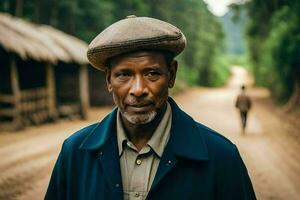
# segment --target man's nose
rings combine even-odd
[[[147,95],[148,90],[147,89],[145,82],[141,76],[137,76],[134,80],[131,86],[130,91],[130,95],[133,95],[137,97],[143,96]]]

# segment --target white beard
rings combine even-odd
[[[141,125],[146,124],[152,121],[156,117],[157,113],[156,111],[150,111],[149,113],[143,114],[135,114],[137,115],[130,114],[127,112],[121,112],[122,116],[126,118],[126,120],[132,124],[137,125]]]

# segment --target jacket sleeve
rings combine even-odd
[[[54,167],[51,177],[46,194],[44,199],[47,200],[62,200],[66,199],[66,173],[64,163],[65,162],[64,159],[64,149],[65,151],[64,144],[63,144],[62,148]]]
[[[236,146],[234,144],[234,148],[230,157],[225,159],[227,160],[222,164],[225,166],[220,172],[217,190],[217,198],[215,199],[222,200],[256,200],[256,196],[249,176],[247,170]]]

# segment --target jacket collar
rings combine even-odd
[[[181,110],[172,98],[169,98],[168,100],[171,106],[173,114],[172,125],[171,130],[170,141],[170,145],[175,155],[188,159],[199,161],[202,160],[208,160],[208,156],[207,147],[205,142],[201,131],[198,127],[197,124],[191,117]]]
[[[168,102],[170,103],[172,110],[172,122],[171,133],[168,146],[166,146],[171,148],[170,150],[177,156],[189,159],[198,161],[203,160],[208,160],[208,154],[206,144],[200,129],[197,126],[196,122],[188,115],[181,110],[172,98],[169,97]],[[94,151],[100,150],[109,140],[111,137],[115,136],[116,132],[116,124],[117,110],[116,108],[109,114],[99,123],[95,127],[81,144],[80,148],[83,149]]]
[[[103,147],[109,140],[112,137],[116,134],[116,122],[117,112],[117,108],[114,108],[113,111],[103,118],[101,122],[97,123],[95,128],[91,131],[81,144],[79,148],[82,149],[93,151],[97,151]]]

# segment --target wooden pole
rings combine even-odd
[[[15,113],[13,121],[15,130],[19,130],[23,128],[22,118],[21,113],[21,94],[19,85],[18,68],[17,70],[16,59],[14,55],[13,57],[12,55],[10,64],[11,66],[11,75],[10,73],[11,79],[12,90],[14,101],[14,105]]]
[[[88,70],[88,66],[86,65],[81,65],[80,67],[79,74],[79,78],[80,96],[80,100],[81,116],[83,119],[87,119],[88,118],[89,100],[89,85]]]
[[[56,103],[55,86],[55,85],[54,66],[49,63],[47,63],[46,66],[46,73],[47,81],[46,79],[47,89],[47,101],[49,114],[50,118],[54,121],[57,120],[57,116],[58,116],[56,107]]]

